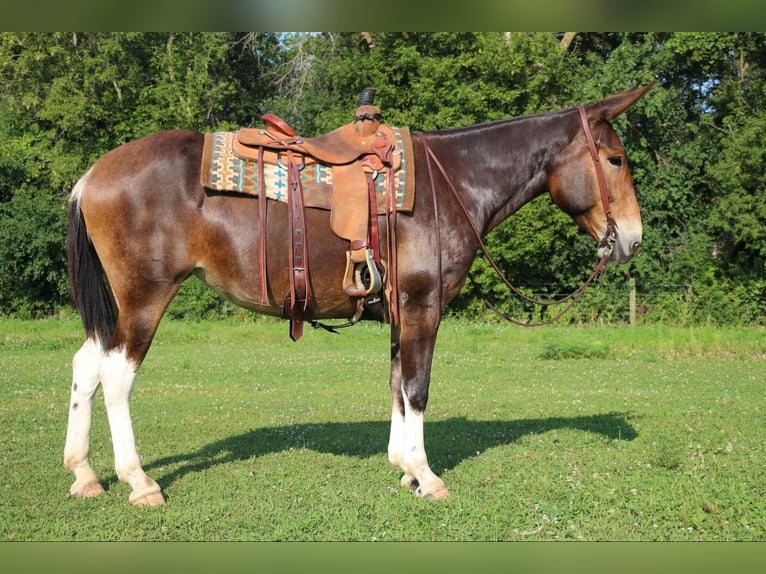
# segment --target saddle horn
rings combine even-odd
[[[381,110],[374,105],[374,101],[376,89],[371,87],[367,87],[362,90],[359,96],[356,113],[354,119],[355,124],[363,120],[371,120],[374,125],[363,130],[368,131],[373,134],[382,120]]]
[[[359,96],[357,106],[370,106],[374,105],[374,100],[376,92],[376,89],[372,87],[365,87],[361,92]]]

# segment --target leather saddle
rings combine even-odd
[[[276,163],[287,170],[292,194],[290,222],[293,240],[291,260],[300,260],[300,267],[292,266],[291,291],[285,301],[285,314],[299,327],[290,334],[300,336],[300,324],[309,311],[311,295],[308,268],[308,253],[302,212],[304,208],[299,172],[306,164],[317,163],[332,167],[332,188],[330,226],[334,233],[349,241],[346,270],[343,281],[344,292],[350,297],[361,300],[381,290],[383,282],[377,225],[377,204],[373,180],[381,170],[387,170],[388,196],[393,197],[393,172],[401,162],[401,155],[394,153],[396,139],[391,128],[381,125],[381,110],[373,105],[374,89],[368,88],[362,92],[353,122],[314,138],[303,138],[282,119],[273,114],[265,114],[262,118],[265,128],[240,128],[234,135],[232,150],[239,159],[261,163]],[[261,276],[262,293],[265,293],[265,278]],[[266,250],[261,243],[262,260]]]
[[[398,169],[402,156],[393,153],[395,137],[392,129],[380,123],[378,108],[368,105],[358,107],[355,121],[321,136],[313,138],[302,138],[282,119],[272,114],[266,114],[261,118],[266,128],[241,128],[236,132],[232,146],[234,154],[244,160],[257,161],[260,147],[264,149],[264,162],[279,163],[283,152],[289,150],[300,155],[303,165],[316,162],[332,167],[331,229],[339,236],[353,243],[368,243],[368,211],[367,174],[374,174],[388,167]]]

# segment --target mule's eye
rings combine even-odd
[[[613,166],[617,167],[621,167],[623,162],[622,157],[618,156],[611,156],[608,158],[608,162]]]

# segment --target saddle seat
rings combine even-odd
[[[302,138],[282,119],[273,114],[265,114],[262,118],[266,128],[241,128],[235,133],[234,152],[243,159],[257,160],[259,147],[277,151],[290,149],[324,164],[333,166],[349,164],[371,154],[381,160],[382,164],[371,158],[366,158],[374,169],[379,169],[392,162],[393,134],[388,126],[381,126],[380,121],[365,119],[344,125],[326,134],[313,138]]]

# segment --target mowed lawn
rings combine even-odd
[[[145,470],[160,483],[168,503],[165,507],[136,509],[128,504],[129,487],[116,480],[101,390],[95,400],[91,460],[107,491],[96,499],[71,499],[67,493],[73,477],[62,467],[73,354],[83,342],[80,323],[75,318],[29,322],[1,319],[0,324],[0,538],[5,541],[445,541],[581,540],[640,541],[766,541],[766,331],[760,329],[637,327],[549,327],[537,329],[444,321],[437,345],[425,431],[426,447],[432,467],[445,480],[453,498],[438,502],[423,501],[399,486],[399,472],[388,464],[386,452],[390,412],[388,328],[375,324],[360,325],[336,335],[310,328],[296,344],[288,338],[287,323],[264,320],[256,322],[163,323],[137,379],[131,402],[135,431]]]

